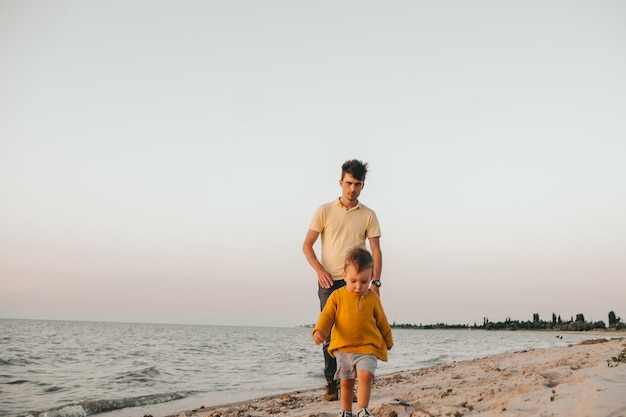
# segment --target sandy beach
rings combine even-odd
[[[452,363],[376,377],[369,407],[376,417],[471,416],[499,416],[626,417],[626,339],[621,335],[613,338],[599,338],[590,342],[565,347],[531,350]],[[259,417],[272,416],[311,417],[316,416],[335,417],[340,409],[340,402],[322,402],[322,388],[313,390],[292,392],[234,404],[184,411],[175,416],[180,417]]]

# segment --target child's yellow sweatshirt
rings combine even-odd
[[[345,286],[331,293],[313,331],[319,330],[327,337],[332,327],[332,336],[328,351],[332,356],[335,350],[354,353],[371,354],[383,361],[387,361],[387,351],[392,348],[393,344],[391,329],[382,306],[379,295],[372,291],[363,296],[358,296],[347,291]]]

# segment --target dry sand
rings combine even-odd
[[[526,351],[434,366],[376,377],[369,408],[376,417],[470,416],[581,417],[626,417],[626,338],[598,339],[590,343],[564,347]],[[325,402],[321,399],[323,391],[321,387],[315,390],[293,392],[229,405],[198,409],[179,413],[177,417],[336,417],[340,409],[340,402]]]

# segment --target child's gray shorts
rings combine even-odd
[[[369,354],[364,354],[341,352],[336,349],[333,353],[337,361],[337,370],[334,378],[339,380],[356,379],[357,371],[367,371],[374,375],[377,367],[377,360],[376,356]]]

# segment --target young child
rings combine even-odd
[[[352,397],[356,378],[358,378],[357,398],[358,417],[373,417],[368,409],[374,375],[378,359],[387,361],[387,352],[393,345],[391,329],[377,293],[370,291],[373,269],[373,256],[365,249],[360,247],[352,250],[347,254],[343,274],[346,285],[332,293],[320,315],[313,332],[313,338],[316,344],[322,344],[332,329],[332,336],[328,352],[337,359],[337,369],[335,378],[340,380],[342,410],[339,417],[352,417]]]

